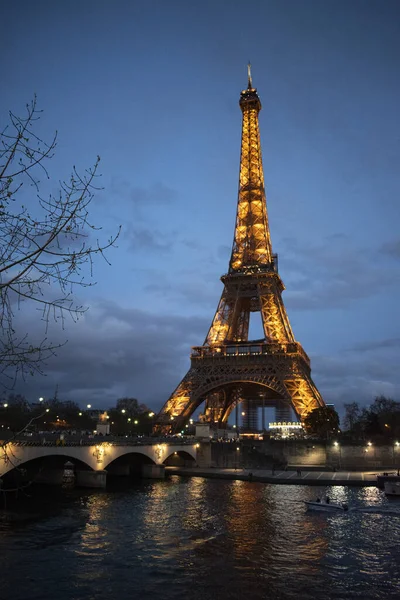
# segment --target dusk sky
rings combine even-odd
[[[112,266],[97,258],[94,271],[95,287],[75,290],[77,298],[90,308],[78,322],[50,328],[53,341],[69,341],[45,367],[46,375],[18,382],[16,390],[33,402],[39,396],[51,397],[57,384],[59,397],[105,409],[122,396],[136,397],[158,411],[188,369],[191,345],[202,345],[223,289],[219,277],[227,272],[236,215],[241,129],[240,92],[247,84],[247,61],[252,62],[253,82],[261,99],[260,125],[268,211],[274,252],[279,253],[279,271],[286,288],[283,298],[295,336],[312,360],[312,376],[326,402],[333,403],[341,413],[344,402],[368,404],[380,393],[400,400],[400,329],[398,312],[400,288],[400,76],[400,5],[398,1],[336,0],[255,0],[247,4],[237,0],[96,0],[59,2],[18,0],[3,2],[0,10],[2,91],[0,98],[0,125],[5,125],[9,109],[19,115],[36,92],[43,115],[36,132],[47,140],[58,129],[59,142],[56,155],[48,166],[52,180],[42,190],[56,191],[58,179],[67,179],[73,165],[84,170],[100,155],[103,191],[97,193],[91,207],[91,221],[103,227],[104,239],[122,224],[122,233],[116,247],[107,254]],[[19,327],[35,337],[43,326],[35,312],[24,306],[17,317]]]

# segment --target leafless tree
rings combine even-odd
[[[19,117],[10,112],[8,125],[0,132],[0,373],[5,375],[11,388],[17,375],[42,371],[43,361],[59,347],[48,339],[48,325],[51,318],[63,325],[67,313],[75,319],[86,310],[74,301],[73,291],[76,286],[93,286],[92,260],[98,253],[108,262],[104,252],[116,243],[120,229],[111,237],[101,242],[97,238],[98,229],[89,221],[89,207],[97,188],[99,157],[94,166],[80,174],[74,166],[69,180],[60,182],[58,192],[44,196],[40,194],[40,184],[43,178],[50,179],[47,168],[48,162],[53,156],[57,143],[57,133],[48,144],[34,132],[42,113],[37,109],[36,98],[26,106],[25,117]],[[44,326],[41,342],[32,341],[28,334],[17,331],[15,324],[15,312],[28,304],[36,306]]]

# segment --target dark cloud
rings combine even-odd
[[[36,376],[18,384],[16,390],[32,401],[39,396],[52,397],[57,385],[60,398],[75,400],[83,406],[88,402],[97,407],[106,407],[114,404],[117,398],[127,395],[137,397],[155,410],[159,409],[178,384],[190,365],[190,346],[201,344],[209,327],[212,314],[204,318],[167,314],[123,307],[114,302],[101,300],[93,304],[88,312],[75,324],[67,325],[65,331],[50,325],[49,337],[56,343],[68,337],[68,342],[45,367],[46,377]],[[358,345],[338,353],[311,356],[313,377],[326,402],[333,402],[341,414],[344,403],[357,401],[364,406],[372,402],[375,396],[383,394],[396,399],[400,399],[400,375],[392,348],[400,345],[400,338],[392,338]],[[35,314],[32,310],[29,322],[27,312],[19,324],[20,328],[31,331],[31,341],[38,337],[41,323],[32,319]],[[387,353],[382,357],[368,351],[376,349]]]
[[[130,224],[124,228],[122,235],[123,239],[127,242],[127,247],[128,251],[136,253],[141,251],[148,252],[146,251],[159,252],[157,251],[167,252],[171,250],[173,241],[170,237],[156,230],[143,228],[139,229]]]
[[[351,351],[364,352],[375,352],[379,350],[395,348],[400,348],[400,338],[392,338],[390,339],[386,339],[378,341],[374,341],[356,344],[350,348]]]
[[[349,238],[341,234],[326,237],[320,244],[300,242],[296,239],[283,239],[284,250],[281,265],[284,272],[283,276],[288,290],[285,294],[285,302],[288,307],[303,310],[315,309],[324,310],[333,308],[346,307],[353,301],[382,293],[382,289],[396,286],[399,279],[398,267],[386,266],[376,259],[373,250],[354,247]]]
[[[101,209],[103,222],[122,224],[122,232],[134,224],[140,224],[138,229],[146,229],[147,224],[151,223],[152,227],[158,226],[162,228],[165,222],[169,222],[168,216],[171,206],[177,202],[179,195],[177,191],[161,182],[157,182],[146,187],[135,186],[127,181],[117,177],[111,177],[110,181],[105,185],[105,189],[96,192],[96,205]]]
[[[115,303],[102,301],[95,305],[74,325],[67,327],[66,331],[50,330],[50,337],[54,342],[63,341],[68,337],[68,343],[58,351],[57,357],[49,360],[45,368],[46,377],[36,376],[18,384],[18,390],[31,400],[39,396],[52,396],[57,384],[60,397],[77,401],[82,405],[89,402],[98,407],[106,407],[123,395],[134,396],[151,405],[153,409],[159,409],[177,385],[189,366],[190,347],[202,342],[209,323],[201,318],[153,314],[143,310],[123,308]]]
[[[145,188],[143,187],[134,186],[128,181],[119,179],[114,177],[111,182],[111,191],[116,195],[127,199],[131,204],[141,208],[146,208],[146,206],[169,205],[175,202],[178,197],[178,192],[161,182],[154,183]]]
[[[167,297],[177,302],[184,302],[185,306],[192,306],[199,305],[205,308],[211,305],[216,307],[223,288],[216,278],[212,278],[206,282],[201,280],[192,282],[185,281],[184,284],[181,279],[178,283],[173,283],[159,280],[155,283],[151,283],[145,286],[143,290],[162,297]],[[210,310],[210,320],[212,315]]]
[[[380,247],[380,252],[387,255],[391,256],[391,257],[396,259],[400,259],[400,239],[390,242],[388,242],[384,244]]]
[[[395,357],[384,360],[371,356],[366,359],[365,355],[360,356],[358,352],[346,352],[329,356],[312,356],[313,377],[326,402],[335,404],[336,408],[342,415],[344,410],[343,405],[350,402],[359,402],[361,406],[366,406],[373,402],[375,397],[382,394],[395,399],[400,399],[400,375],[397,370]]]

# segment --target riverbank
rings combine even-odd
[[[170,475],[174,474],[189,477],[201,477],[219,479],[240,480],[287,485],[311,485],[320,486],[324,485],[347,486],[377,486],[377,475],[383,473],[383,471],[341,471],[332,472],[302,469],[290,471],[251,469],[199,468],[166,467],[166,473]]]

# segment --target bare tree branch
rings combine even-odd
[[[92,168],[86,170],[81,174],[74,166],[69,180],[59,182],[59,194],[44,198],[39,194],[40,174],[49,179],[47,161],[53,157],[57,142],[57,133],[48,144],[33,132],[34,127],[41,115],[34,100],[26,106],[26,117],[18,117],[10,112],[10,124],[0,133],[0,373],[4,373],[11,383],[19,373],[25,374],[41,371],[43,363],[60,346],[51,343],[46,337],[38,344],[30,344],[27,334],[18,334],[14,328],[15,310],[20,310],[23,302],[36,304],[40,309],[46,332],[50,317],[63,323],[67,314],[75,319],[86,310],[83,306],[76,304],[73,297],[74,286],[86,287],[93,285],[93,257],[99,254],[109,264],[104,252],[116,243],[120,230],[104,241],[96,240],[92,243],[89,238],[91,232],[101,230],[89,221],[89,209],[96,190],[100,189],[95,184],[98,178],[99,156]],[[57,298],[54,297],[54,289],[58,289]]]

